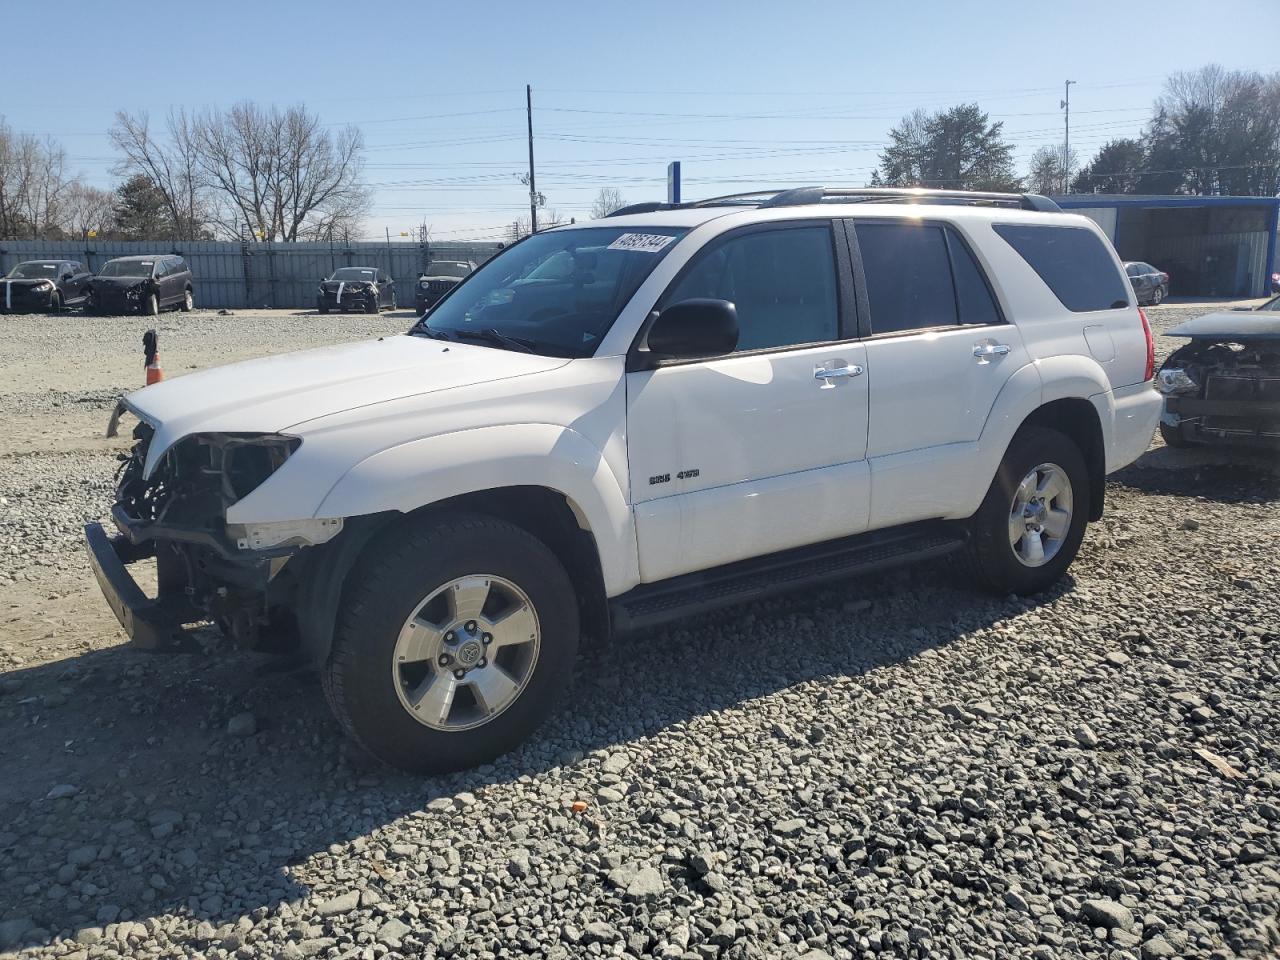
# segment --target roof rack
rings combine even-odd
[[[885,202],[948,204],[1009,207],[1044,212],[1061,212],[1061,208],[1052,199],[1038,194],[916,188],[886,188],[882,187],[842,188],[812,186],[783,190],[765,190],[733,194],[680,204],[654,202],[634,204],[612,212],[610,217],[663,210],[729,206],[753,206],[761,208],[807,205],[828,202],[842,203]]]

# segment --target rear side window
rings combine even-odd
[[[1052,291],[1063,305],[1073,312],[1082,312],[1120,308],[1129,305],[1129,288],[1100,238],[1091,231],[1083,228],[1038,225],[996,224],[992,227],[1033,269]]]
[[[873,335],[958,324],[958,313],[945,234],[940,226],[903,223],[864,223],[856,224],[856,232],[865,274]]]
[[[1004,322],[985,277],[968,247],[953,230],[948,229],[947,234],[961,322],[965,324],[996,324]]]

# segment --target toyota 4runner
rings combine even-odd
[[[243,362],[166,381],[124,397],[115,414],[138,418],[112,510],[116,537],[94,523],[85,528],[91,561],[109,603],[137,646],[183,646],[188,622],[213,621],[244,648],[290,647],[320,669],[327,698],[346,731],[384,761],[414,771],[440,771],[480,763],[514,747],[550,712],[581,644],[787,588],[957,551],[977,581],[999,592],[1037,593],[1060,579],[1103,506],[1105,476],[1145,451],[1160,417],[1151,335],[1117,255],[1094,223],[1032,195],[806,188],[675,205],[643,203],[600,221],[538,233],[502,252],[459,283],[406,335]],[[154,556],[157,596],[142,593],[125,565]]]

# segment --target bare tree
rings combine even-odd
[[[1075,149],[1068,150],[1063,143],[1055,146],[1041,146],[1031,155],[1026,185],[1029,191],[1041,194],[1066,193],[1069,170],[1078,167]]]
[[[627,205],[627,201],[622,196],[619,190],[615,188],[601,188],[593,201],[590,211],[590,219],[600,219]]]
[[[183,109],[170,112],[166,124],[166,137],[162,139],[151,132],[148,113],[131,114],[117,111],[115,123],[108,134],[123,156],[115,171],[121,175],[142,174],[163,194],[174,234],[173,239],[193,239],[202,235],[205,224],[203,196],[204,183],[200,161],[196,120]]]
[[[217,203],[219,224],[226,230],[237,235],[243,225],[262,238],[295,241],[302,239],[332,239],[357,233],[369,206],[370,193],[360,182],[363,165],[363,139],[358,129],[348,126],[334,133],[326,129],[318,117],[299,104],[282,111],[273,106],[268,110],[246,100],[225,111],[215,111],[201,117],[196,127],[200,166]]]
[[[76,180],[69,185],[59,209],[59,223],[64,234],[81,239],[87,239],[90,233],[106,234],[113,225],[116,196],[113,192],[99,189]]]

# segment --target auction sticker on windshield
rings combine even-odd
[[[632,233],[624,233],[609,244],[607,249],[631,250],[641,252],[658,252],[673,241],[675,237],[667,235],[655,235]]]

